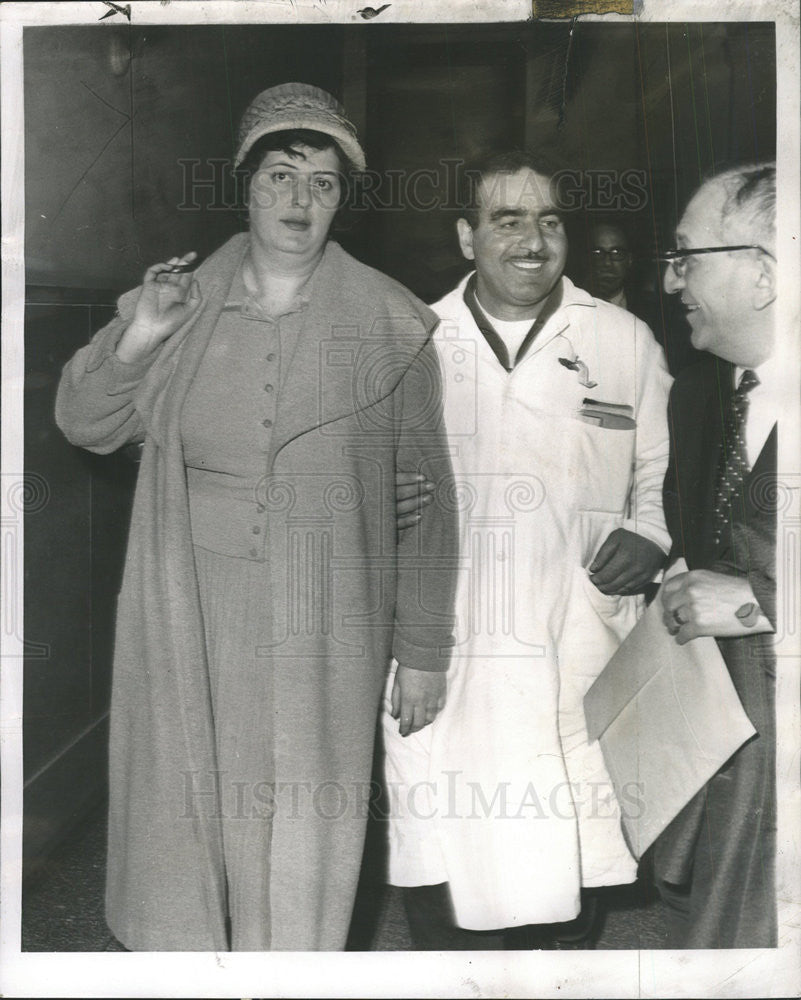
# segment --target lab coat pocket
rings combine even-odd
[[[638,616],[638,600],[634,597],[602,594],[590,579],[587,570],[581,566],[575,568],[559,650],[561,678],[576,685],[582,693],[589,687],[635,624]]]
[[[624,515],[627,506],[632,478],[636,427],[603,427],[577,418],[570,421],[569,436],[567,451],[568,479],[572,502],[575,509],[582,511],[597,511]]]
[[[636,596],[609,595],[602,593],[592,581],[587,570],[582,567],[580,573],[582,585],[584,591],[606,630],[610,634],[612,646],[610,656],[616,652],[617,647],[627,635],[636,622],[638,615],[638,600]]]

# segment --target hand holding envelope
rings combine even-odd
[[[661,592],[664,624],[680,645],[701,636],[730,637],[773,631],[771,624],[759,607],[747,578],[706,570],[672,573]]]
[[[662,597],[670,579],[688,571],[681,559],[668,572],[660,592],[591,687],[583,701],[590,739],[599,739],[604,759],[621,806],[623,830],[633,854],[638,858],[707,781],[755,731],[740,702],[714,638],[705,635],[678,645],[663,621]]]

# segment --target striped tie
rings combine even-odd
[[[744,436],[745,430],[745,422],[749,403],[747,394],[760,382],[753,370],[745,370],[737,387],[731,398],[728,412],[725,418],[715,497],[715,544],[719,543],[727,526],[731,520],[732,510],[738,498],[742,501],[742,490],[744,479],[749,475],[750,470]]]

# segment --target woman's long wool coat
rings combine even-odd
[[[274,798],[245,789],[236,803],[218,768],[180,432],[181,407],[248,244],[240,234],[211,256],[195,273],[204,299],[198,312],[141,366],[125,366],[112,353],[133,312],[137,291],[121,297],[118,316],[66,365],[57,400],[57,421],[72,442],[104,454],[132,441],[144,441],[118,613],[112,700],[107,916],[113,932],[133,950],[217,950],[226,948],[226,890],[220,816],[244,803],[246,822],[270,822],[272,950],[342,949],[356,891],[367,811],[374,731],[382,683],[393,654],[403,664],[430,671],[447,668],[455,571],[456,514],[448,499],[449,457],[442,426],[439,366],[429,336],[437,318],[404,288],[328,243],[315,278],[315,293],[278,405],[264,483],[271,590],[264,598],[273,638],[264,660],[274,679]],[[420,526],[397,536],[394,513],[395,467],[423,472],[442,487]]]

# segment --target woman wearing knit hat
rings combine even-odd
[[[117,621],[111,719],[107,920],[122,944],[133,950],[327,950],[344,948],[358,879],[368,802],[374,732],[382,687],[392,656],[400,663],[394,699],[401,732],[413,732],[430,722],[442,704],[451,630],[456,514],[438,502],[418,532],[397,534],[393,514],[395,470],[401,466],[440,481],[450,471],[441,423],[439,368],[429,337],[437,318],[402,286],[353,259],[327,237],[342,200],[345,175],[366,165],[355,131],[330,93],[293,82],[263,91],[244,113],[235,160],[248,179],[249,232],[235,236],[192,273],[193,253],[149,267],[141,286],[119,299],[117,317],[65,366],[57,401],[57,423],[73,443],[103,454],[135,441],[143,446]]]

